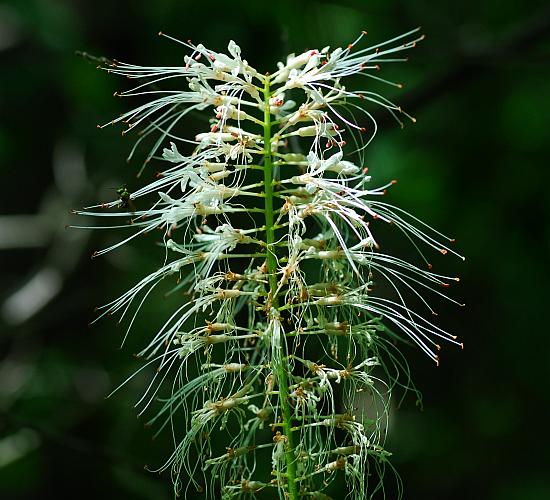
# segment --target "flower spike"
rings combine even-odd
[[[152,413],[148,421],[160,432],[170,426],[175,446],[157,471],[170,471],[178,495],[186,483],[205,493],[207,498],[248,498],[257,494],[282,498],[329,498],[325,493],[338,476],[346,478],[349,499],[365,499],[382,486],[368,480],[392,469],[384,445],[395,386],[416,392],[401,345],[416,345],[438,364],[441,343],[463,346],[455,336],[435,324],[431,297],[439,296],[458,304],[444,292],[457,279],[434,272],[423,254],[428,250],[464,258],[452,247],[454,242],[413,215],[381,199],[397,181],[374,187],[362,156],[378,130],[371,108],[384,108],[402,125],[402,118],[415,119],[371,87],[354,91],[343,83],[351,75],[366,75],[369,84],[401,85],[375,75],[383,64],[404,61],[399,53],[411,51],[424,37],[417,28],[387,41],[363,48],[366,31],[344,48],[322,48],[289,55],[274,73],[261,74],[243,59],[240,47],[231,40],[225,53],[159,33],[187,50],[183,66],[140,66],[106,59],[102,70],[131,79],[133,88],[114,94],[125,99],[146,97],[147,101],[102,126],[124,124],[126,132],[138,134],[130,159],[146,139],[156,137],[141,170],[151,161],[161,166],[153,181],[112,201],[75,212],[80,215],[113,218],[128,232],[116,243],[96,252],[96,256],[113,251],[142,234],[159,229],[159,242],[165,249],[165,260],[155,272],[138,280],[131,289],[99,309],[98,319],[112,313],[129,322],[125,340],[145,301],[165,279],[173,283],[169,301],[184,293],[137,356],[145,361],[137,373],[154,368],[150,382],[136,405],[140,413]],[[386,251],[372,221],[392,226],[413,244],[422,267]],[[193,135],[181,137],[180,130],[192,126],[191,113],[203,113],[207,124]],[[211,435],[222,432],[227,438],[222,444]],[[387,297],[379,292],[381,282],[389,292]],[[402,491],[401,479],[395,474],[398,492]]]

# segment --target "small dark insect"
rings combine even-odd
[[[116,189],[116,191],[120,201],[122,202],[120,206],[122,208],[127,208],[131,213],[136,211],[135,205],[133,201],[130,196],[130,192],[128,190],[126,185],[123,185]]]

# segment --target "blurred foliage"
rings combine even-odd
[[[111,299],[157,265],[162,257],[153,234],[100,260],[89,261],[90,254],[118,236],[110,232],[65,230],[64,225],[74,223],[67,210],[115,197],[114,188],[124,183],[135,188],[139,161],[124,163],[133,138],[119,138],[119,129],[95,129],[118,114],[126,103],[112,97],[126,82],[96,71],[91,63],[74,55],[76,50],[141,64],[177,64],[182,61],[181,47],[154,35],[159,30],[222,50],[232,37],[252,64],[264,71],[289,52],[350,42],[362,28],[376,41],[421,25],[428,38],[411,55],[410,63],[383,68],[383,77],[407,83],[404,90],[382,89],[419,120],[403,130],[382,115],[380,134],[367,153],[367,161],[375,180],[400,179],[388,197],[456,238],[459,250],[468,257],[465,265],[443,257],[433,263],[445,272],[459,272],[463,283],[452,292],[468,305],[462,309],[441,303],[438,323],[457,333],[466,345],[463,352],[445,348],[438,369],[413,348],[408,351],[416,384],[423,390],[425,409],[420,412],[411,396],[394,412],[388,446],[405,484],[405,499],[437,499],[538,500],[550,497],[547,415],[550,408],[548,321],[543,313],[547,306],[550,249],[548,144],[550,88],[550,11],[545,1],[415,2],[314,1],[265,3],[237,1],[218,5],[183,1],[5,0],[0,6],[0,171],[3,187],[0,221],[1,280],[0,303],[0,497],[12,499],[74,498],[171,499],[170,479],[144,471],[144,464],[160,465],[171,447],[167,435],[154,440],[132,408],[148,375],[137,377],[113,398],[104,397],[140,364],[131,355],[179,299],[164,298],[161,290],[148,302],[123,351],[117,349],[126,330],[109,318],[88,327],[95,306]],[[402,242],[401,256],[413,251]]]

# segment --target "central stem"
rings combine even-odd
[[[264,162],[265,220],[267,251],[267,268],[269,279],[269,298],[272,308],[278,311],[279,305],[276,293],[277,287],[277,260],[274,252],[275,234],[273,208],[273,170],[271,141],[270,78],[266,75],[264,87]],[[287,371],[284,364],[278,364],[275,372],[279,388],[279,401],[282,416],[283,432],[287,440],[285,449],[286,473],[289,500],[298,500],[298,490],[296,480],[296,456],[295,458],[290,407],[288,401],[289,387]]]

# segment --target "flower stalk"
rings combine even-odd
[[[264,135],[264,179],[265,201],[265,220],[267,252],[267,271],[269,279],[269,300],[267,304],[268,310],[268,316],[278,315],[279,302],[277,292],[277,262],[275,252],[275,228],[273,212],[273,176],[271,120],[270,102],[271,98],[270,85],[270,77],[268,73],[265,77],[263,93],[264,97],[264,119],[263,123]],[[295,500],[299,499],[296,478],[296,460],[292,422],[288,397],[289,391],[287,369],[288,364],[279,363],[275,374],[279,390],[279,399],[283,425],[282,427],[286,443],[285,447],[286,469],[286,483],[288,490],[288,496],[290,500]]]
[[[390,454],[384,447],[394,386],[404,387],[418,393],[410,380],[408,363],[397,342],[414,343],[436,362],[442,342],[461,345],[454,336],[432,322],[420,308],[434,314],[428,294],[450,299],[444,291],[457,279],[435,272],[424,256],[425,249],[457,255],[451,240],[407,212],[380,200],[395,182],[371,188],[363,154],[378,128],[369,106],[379,106],[397,118],[411,118],[401,108],[373,90],[350,90],[341,81],[357,73],[390,84],[374,74],[382,63],[402,61],[394,55],[413,48],[422,37],[414,30],[386,42],[359,49],[366,32],[345,48],[314,50],[289,55],[273,74],[261,74],[242,59],[240,48],[231,40],[226,54],[169,37],[191,50],[182,67],[145,67],[116,62],[103,69],[138,81],[132,89],[116,94],[124,98],[146,97],[147,101],[111,122],[142,129],[131,154],[144,141],[155,137],[143,168],[151,160],[165,165],[152,182],[115,200],[82,210],[78,214],[124,221],[109,227],[133,229],[130,235],[93,255],[109,252],[154,229],[160,229],[167,259],[160,268],[100,309],[99,318],[114,313],[129,317],[127,336],[145,300],[165,279],[178,278],[169,294],[175,301],[174,312],[165,320],[137,356],[145,361],[136,373],[151,369],[153,378],[136,405],[141,415],[157,408],[149,422],[161,432],[168,427],[174,435],[175,448],[158,471],[170,470],[177,495],[188,483],[212,498],[248,498],[257,494],[285,499],[327,498],[335,478],[343,474],[350,499],[362,500],[382,486],[369,482],[376,472],[382,482]],[[421,263],[412,263],[381,250],[376,229],[378,224],[393,225],[411,241]],[[181,137],[176,131],[192,111],[211,114],[209,130],[199,130],[194,138]],[[188,91],[161,88],[175,80],[186,82]],[[382,282],[391,293],[381,296],[374,286]]]

